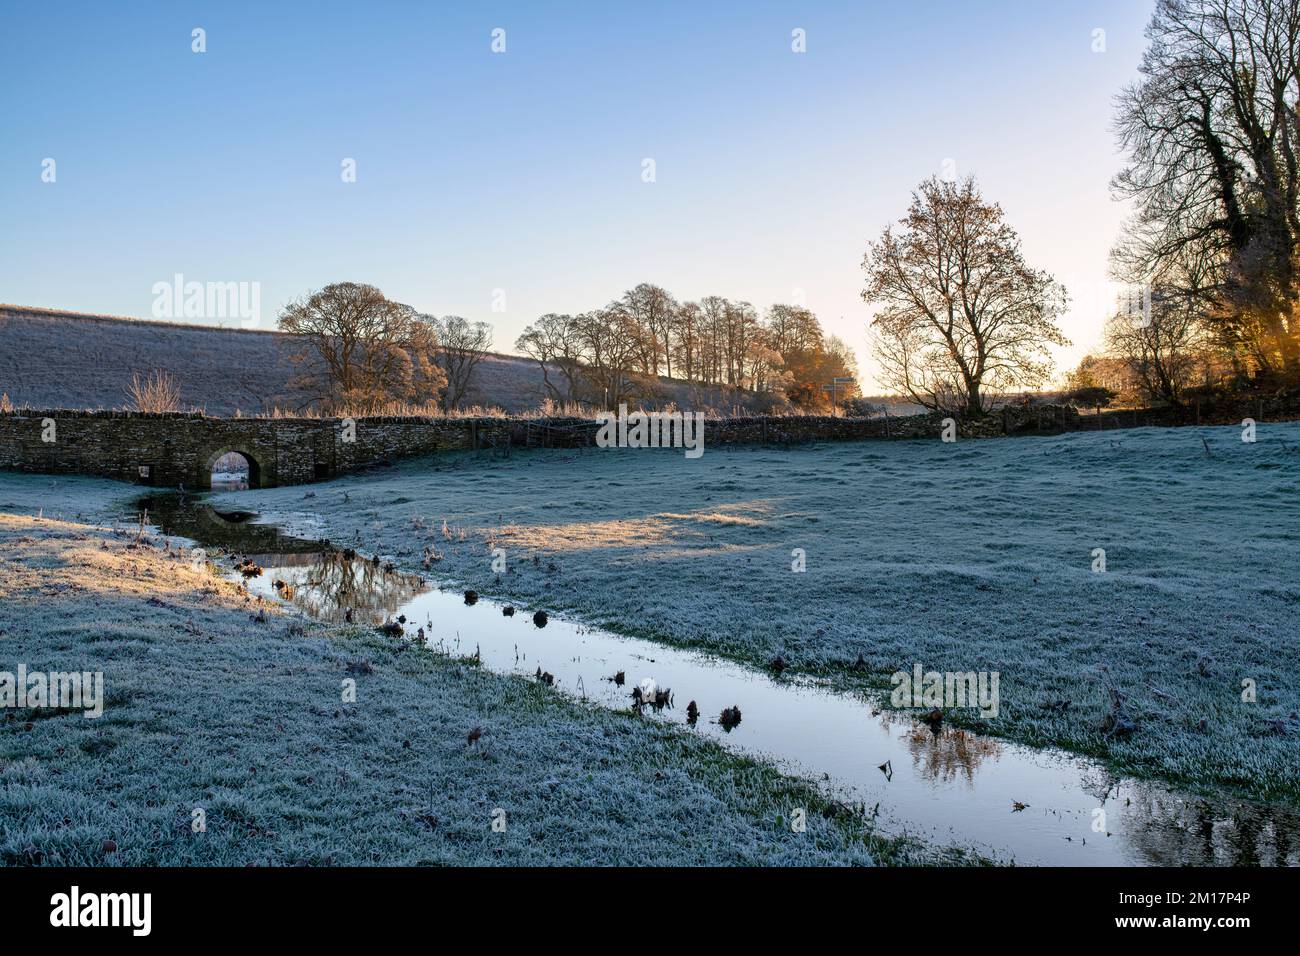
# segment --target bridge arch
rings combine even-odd
[[[244,458],[248,464],[248,488],[258,488],[263,486],[263,470],[257,456],[251,451],[247,445],[237,444],[228,446],[222,445],[207,455],[200,468],[201,486],[210,489],[213,470],[218,461],[224,456],[233,453],[238,454]]]

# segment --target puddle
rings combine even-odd
[[[343,622],[350,609],[354,623],[378,625],[405,616],[404,632],[414,639],[422,626],[428,645],[457,656],[478,656],[493,671],[534,676],[539,669],[553,676],[556,689],[620,710],[633,706],[633,689],[647,679],[673,693],[669,706],[642,708],[643,717],[686,726],[688,702],[697,701],[700,714],[693,731],[714,738],[731,750],[771,760],[782,769],[823,781],[877,817],[880,831],[911,834],[936,844],[965,846],[1004,862],[1058,865],[1300,865],[1300,814],[1229,798],[1212,799],[1121,776],[1095,762],[1058,751],[1034,749],[949,727],[935,732],[919,720],[875,708],[871,700],[830,690],[810,681],[782,678],[702,654],[611,633],[550,616],[544,627],[535,625],[531,609],[506,616],[503,603],[483,598],[468,604],[463,591],[439,591],[418,577],[322,548],[318,542],[292,537],[244,512],[220,514],[202,503],[164,496],[146,499],[151,521],[166,533],[189,538],[208,548],[225,547],[265,568],[263,574],[246,582],[251,593],[284,601],[272,582],[287,581],[293,592],[285,603],[324,621]],[[721,711],[734,706],[742,712],[739,724],[723,726]],[[1095,809],[1105,810],[1105,832],[1093,831]],[[622,686],[609,678],[622,671]]]

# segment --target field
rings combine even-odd
[[[23,661],[31,670],[103,670],[105,690],[103,717],[49,709],[6,710],[0,720],[0,864],[105,865],[634,864],[864,864],[926,858],[918,850],[868,836],[859,818],[840,812],[811,787],[679,730],[570,701],[532,682],[489,674],[472,663],[398,645],[362,627],[326,627],[257,608],[239,588],[188,561],[188,554],[99,526],[129,500],[130,487],[101,482],[0,475],[0,641],[6,670]],[[807,832],[795,834],[785,820],[796,806],[808,809]],[[76,508],[92,523],[52,519],[50,512]],[[356,680],[356,702],[342,699],[345,680]],[[491,826],[496,810],[504,811],[504,831]],[[483,734],[471,747],[466,734],[476,726]]]
[[[1286,807],[1300,806],[1300,695],[1293,682],[1300,600],[1300,425],[1264,425],[1253,445],[1232,428],[1130,431],[979,441],[868,442],[793,448],[710,449],[696,461],[676,451],[613,449],[462,454],[416,460],[321,485],[220,493],[214,500],[453,583],[617,631],[765,667],[775,658],[845,689],[885,691],[895,670],[999,671],[1001,700],[994,720],[950,710],[944,720],[1031,745],[1052,745],[1105,760],[1115,771]],[[419,651],[362,628],[287,616],[157,542],[139,544],[128,518],[138,489],[103,480],[0,474],[0,640],[5,660],[43,669],[103,669],[108,698],[102,719],[55,711],[6,712],[0,726],[0,862],[85,864],[782,863],[812,864],[977,861],[964,844],[891,838],[858,812],[836,807],[819,785],[724,749],[704,735],[574,699],[530,680],[492,672],[466,657]],[[808,832],[793,840],[787,814],[808,807]],[[1113,691],[1123,696],[1124,732],[1113,732]],[[346,679],[357,681],[356,702],[340,698]],[[506,810],[507,830],[490,828],[495,809]],[[204,811],[207,831],[192,831],[194,810]]]
[[[694,462],[675,451],[616,449],[443,457],[411,462],[310,489],[286,488],[224,494],[220,500],[418,570],[427,547],[437,549],[432,574],[618,631],[765,666],[779,655],[796,670],[822,675],[845,687],[886,688],[897,670],[1000,671],[1002,707],[996,720],[977,720],[983,732],[1100,757],[1124,771],[1204,787],[1222,786],[1262,800],[1300,801],[1300,700],[1293,667],[1300,654],[1300,424],[1262,425],[1257,443],[1243,443],[1238,428],[1152,429],[991,441],[862,443],[792,449],[711,449]],[[1124,696],[1122,732],[1114,732],[1112,688]],[[496,575],[491,548],[504,548],[508,571]],[[806,572],[791,571],[795,548],[806,553]],[[1098,548],[1105,550],[1105,572],[1095,571]]]

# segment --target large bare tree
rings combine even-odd
[[[602,309],[574,316],[553,314],[543,316],[526,328],[516,342],[516,347],[539,362],[548,396],[558,403],[576,402],[598,408],[617,408],[618,404],[634,397],[647,378],[642,369],[645,339],[643,331],[620,300]]]
[[[1120,273],[1141,276],[1165,296],[1180,295],[1212,321],[1221,342],[1252,358],[1261,369],[1300,371],[1298,241],[1300,237],[1300,165],[1297,160],[1300,126],[1300,5],[1294,0],[1160,0],[1146,32],[1150,43],[1140,67],[1141,78],[1119,98],[1118,132],[1130,161],[1113,182],[1118,195],[1136,200],[1137,212],[1114,255]]]
[[[490,324],[482,321],[472,322],[460,316],[447,316],[433,321],[442,354],[442,365],[446,374],[447,384],[444,391],[444,408],[449,411],[458,407],[466,396],[471,386],[475,370],[486,356],[492,344],[492,328]]]
[[[1049,274],[1030,268],[1022,258],[1019,237],[1005,221],[1000,206],[984,201],[973,179],[950,183],[931,177],[914,192],[908,214],[870,247],[863,263],[868,283],[862,298],[880,307],[872,323],[875,348],[886,384],[904,392],[927,408],[974,417],[984,414],[989,393],[1042,384],[1051,371],[1049,345],[1068,344],[1055,321],[1065,305],[1065,292]]]
[[[298,369],[298,381],[323,406],[331,410],[376,411],[396,402],[430,403],[446,385],[446,377],[437,364],[438,341],[431,319],[406,306],[386,298],[380,290],[370,285],[347,282],[333,284],[286,305],[278,318],[279,329],[294,336],[292,357]]]

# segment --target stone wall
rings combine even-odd
[[[578,447],[594,445],[599,425],[591,419],[561,418],[545,419],[380,417],[355,420],[264,418],[212,418],[196,413],[152,413],[19,410],[0,414],[0,469],[96,475],[161,487],[207,488],[214,461],[227,452],[240,452],[250,461],[250,484],[263,487],[306,483],[405,457],[447,451],[491,448]],[[753,417],[706,421],[704,447],[735,444],[799,444],[812,442],[939,437],[942,427],[941,415],[923,415],[901,418]],[[962,438],[1077,428],[1078,416],[1073,409],[1037,406],[1010,408],[982,422],[958,427]]]
[[[367,418],[357,422],[354,441],[338,419],[221,419],[196,414],[51,411],[22,411],[0,414],[0,468],[34,472],[91,474],[160,487],[206,488],[209,484],[212,465],[225,452],[240,452],[250,461],[250,482],[263,487],[321,480],[360,467],[405,456],[476,447],[473,420]]]

